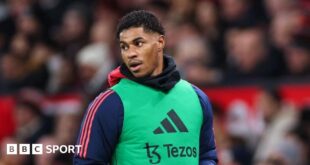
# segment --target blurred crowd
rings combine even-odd
[[[115,38],[115,30],[119,18],[129,11],[136,9],[149,10],[159,17],[166,30],[166,53],[174,57],[183,78],[196,85],[205,87],[235,85],[295,82],[293,83],[310,83],[310,2],[306,0],[0,0],[0,94],[14,96],[15,104],[14,108],[15,134],[3,140],[3,144],[12,143],[75,144],[75,140],[83,113],[89,102],[99,93],[107,88],[107,74],[121,63],[118,43]],[[302,110],[291,110],[296,108],[284,104],[282,99],[276,90],[267,88],[257,96],[257,111],[260,117],[255,123],[255,130],[243,121],[246,110],[241,104],[237,104],[229,114],[224,114],[214,104],[215,129],[221,165],[245,165],[249,164],[268,165],[309,165],[310,109],[306,107]],[[71,156],[58,154],[35,156],[8,156],[4,154],[5,145],[1,145],[0,164],[36,164],[40,165],[57,164],[70,164]],[[79,103],[68,102],[57,106],[45,102],[43,98],[69,94],[80,95]]]
[[[219,105],[213,104],[214,122],[214,128],[220,162],[220,165],[296,165],[305,165],[309,164],[310,152],[310,108],[309,104],[304,106],[298,107],[288,102],[281,96],[281,92],[273,87],[267,86],[260,89],[253,97],[254,102],[253,106],[249,106],[244,100],[236,99],[227,107],[226,111],[222,110]]]

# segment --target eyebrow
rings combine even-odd
[[[138,37],[133,40],[131,41],[134,42],[135,42],[144,38],[140,37]]]
[[[141,37],[136,37],[138,38],[134,38],[131,42],[136,42],[140,40],[143,40],[145,38]],[[120,43],[125,44],[127,43],[124,41],[120,41]]]

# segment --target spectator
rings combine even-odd
[[[310,107],[306,105],[305,107],[302,107],[298,117],[298,121],[295,130],[294,128],[295,137],[299,140],[302,145],[303,151],[302,155],[304,158],[305,164],[309,164],[310,162],[310,123]]]
[[[41,43],[37,43],[33,49],[28,48],[24,47],[24,41],[15,41],[20,43],[16,43],[15,54],[9,53],[2,58],[2,63],[1,67],[2,73],[2,78],[3,82],[1,84],[3,92],[13,92],[18,90],[24,87],[31,87],[44,90],[47,84],[48,79],[49,75],[46,65],[47,60],[49,55],[45,50],[46,48]],[[29,51],[29,55],[24,53],[25,49]]]
[[[253,152],[251,149],[251,140],[255,139],[254,134],[254,130],[251,125],[250,122],[249,118],[250,114],[249,113],[250,109],[249,108],[244,102],[239,100],[232,103],[228,108],[228,112],[226,116],[226,120],[225,124],[227,132],[226,142],[226,146],[225,149],[228,155],[229,155],[229,159],[226,158],[225,161],[228,163],[226,164],[233,163],[231,164],[249,165],[251,164],[253,156]]]
[[[233,29],[229,30],[226,36],[227,52],[227,60],[226,77],[228,82],[235,82],[247,80],[247,81],[254,80],[260,78],[264,78],[278,76],[279,72],[279,66],[278,61],[274,56],[269,54],[268,48],[266,44],[266,40],[262,31],[262,30],[257,27],[251,27],[253,28],[237,29]]]
[[[17,33],[13,38],[10,47],[10,52],[15,56],[21,59],[22,60],[28,60],[30,55],[29,55],[33,45],[33,41],[28,37],[20,33]]]
[[[16,138],[19,142],[24,143],[35,143],[41,136],[45,134],[47,130],[44,126],[43,122],[42,113],[38,107],[38,106],[34,104],[27,101],[19,101],[16,106],[15,110],[16,124]]]
[[[1,149],[0,152],[2,153],[0,159],[0,165],[21,165],[25,164],[26,161],[27,163],[27,155],[9,155],[5,154],[7,150],[6,145],[7,144],[16,144],[17,142],[17,141],[11,138],[7,138],[3,140],[1,146],[0,144]]]
[[[42,32],[41,25],[36,17],[33,13],[28,12],[21,15],[16,19],[17,31],[23,35],[24,35],[33,39],[40,39],[40,36],[41,38],[43,34]]]
[[[212,51],[213,65],[218,67],[222,67],[225,62],[225,54],[224,50],[223,37],[222,33],[223,31],[222,27],[220,23],[220,19],[218,7],[214,2],[208,1],[198,1],[196,5],[195,16],[195,20],[197,23],[199,31],[204,37],[204,38],[208,40],[210,45],[209,47]]]
[[[159,19],[160,20],[163,22],[166,20],[164,19],[168,19],[167,17],[167,13],[168,15],[170,5],[169,1],[161,0],[153,1],[153,0],[149,2],[145,7],[145,9],[155,14]]]
[[[1,63],[0,67],[1,73],[1,79],[0,83],[1,85],[0,90],[1,88],[1,93],[12,93],[18,91],[23,85],[21,82],[21,77],[23,77],[24,70],[24,66],[22,61],[16,57],[11,54],[6,53],[1,59]]]
[[[41,100],[37,97],[41,95],[35,91],[26,89],[21,91],[17,98],[17,102],[14,110],[14,114],[16,130],[15,135],[7,140],[17,144],[21,143],[22,144],[31,144],[38,143],[38,140],[44,135],[50,132],[49,124],[46,121],[41,110],[40,105],[36,101]],[[20,164],[21,159],[24,165],[32,165],[34,162],[34,157],[35,156],[31,155],[26,157],[16,156],[17,160],[12,160],[13,157],[7,156],[5,161],[12,161]]]
[[[255,154],[255,161],[256,163],[260,162],[264,162],[275,148],[277,148],[278,142],[284,140],[286,134],[293,128],[297,118],[295,111],[292,107],[285,104],[283,102],[279,92],[271,88],[270,89],[266,88],[259,95],[257,99],[257,110],[262,113],[263,119],[265,124],[265,128],[261,136],[261,139],[257,145],[257,148]]]
[[[222,0],[220,1],[221,13],[221,17],[223,22],[224,28],[228,29],[230,28],[244,26],[252,26],[257,25],[259,21],[252,9],[252,5],[251,1],[243,0]]]
[[[115,27],[114,20],[104,19],[106,20],[99,20],[94,23],[90,30],[90,41],[93,43],[101,43],[106,45],[110,47],[113,42],[113,37],[114,39],[113,33],[111,33],[113,30],[114,25]]]
[[[219,37],[220,33],[219,24],[219,17],[217,8],[215,4],[209,1],[201,1],[196,4],[196,11],[195,9],[196,15],[195,14],[198,25],[204,35],[205,36],[209,39],[211,40],[215,40]]]
[[[178,23],[187,22],[185,21],[190,21],[192,16],[195,5],[195,4],[196,3],[189,0],[172,0],[168,16],[170,20],[173,20]]]
[[[111,59],[110,52],[108,46],[101,43],[97,43],[97,44],[90,45],[84,48],[78,53],[77,58],[77,62],[79,74],[79,77],[81,81],[81,86],[86,95],[90,97],[91,98],[95,96],[107,87],[107,81],[106,83],[108,73],[112,70],[114,66],[113,59]]]
[[[285,63],[285,59],[284,52],[291,43],[292,43],[294,34],[300,29],[299,24],[299,13],[296,11],[291,11],[287,13],[280,13],[273,17],[271,21],[270,30],[269,28],[269,33],[271,37],[269,41],[272,55],[276,56],[278,58],[280,66],[282,66],[281,69],[281,73],[279,74],[287,74],[287,63]]]
[[[286,63],[288,67],[288,73],[285,75],[292,76],[302,78],[308,77],[309,79],[310,75],[310,40],[305,38],[306,37],[302,38],[298,37],[300,38],[296,38],[291,45],[289,45],[285,51],[285,55]]]
[[[53,133],[47,136],[42,137],[39,141],[38,143],[43,144],[43,146],[50,145],[74,145],[76,141],[75,137],[76,138],[78,130],[78,125],[80,122],[80,116],[79,111],[75,111],[75,113],[64,113],[64,111],[60,110],[59,111],[60,113],[56,114],[55,119],[55,127]],[[71,164],[73,155],[68,153],[66,154],[60,154],[60,152],[59,151],[54,154],[47,154],[44,150],[44,155],[37,155],[35,158],[35,164],[45,165],[64,164]]]
[[[295,164],[302,165],[304,164],[303,157],[301,142],[300,144],[297,140],[292,137],[287,137],[282,140],[281,140],[276,144],[275,148],[272,148],[270,154],[266,160],[261,163],[257,164],[260,165],[288,165]]]
[[[297,1],[285,0],[264,0],[266,10],[267,10],[268,15],[272,18],[273,18],[279,15],[280,14],[286,13],[295,8],[297,4]]]
[[[270,34],[273,47],[274,46],[278,49],[282,50],[286,48],[292,41],[293,39],[293,35],[298,31],[299,23],[299,13],[297,12],[290,12],[288,13],[284,13],[278,14],[272,19],[270,29]]]
[[[77,77],[77,74],[75,70],[74,63],[67,58],[62,57],[58,55],[53,55],[49,60],[48,67],[51,74],[51,76],[48,83],[47,92],[51,94],[60,94],[68,92],[73,92],[77,90],[78,84],[76,81]]]
[[[65,56],[71,59],[71,60],[74,59],[78,51],[86,44],[87,40],[88,26],[87,26],[89,22],[87,15],[88,14],[86,9],[82,6],[78,4],[72,6],[66,11],[62,21],[62,24],[60,30],[55,34],[55,38],[54,38],[63,52]]]
[[[177,65],[181,71],[184,77],[189,81],[197,85],[208,84],[213,84],[218,83],[221,79],[221,73],[216,69],[211,67],[212,59],[212,55],[210,49],[206,47],[206,42],[202,38],[191,36],[193,37],[186,37],[186,39],[180,40],[176,46],[175,54],[175,58]]]

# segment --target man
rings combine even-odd
[[[109,82],[112,87],[108,90],[97,97],[91,104],[84,118],[78,140],[78,145],[81,145],[81,149],[74,159],[74,164],[80,164],[145,165],[150,164],[173,165],[203,165],[216,164],[217,158],[215,147],[214,136],[212,128],[212,114],[210,104],[206,96],[202,91],[185,81],[180,79],[180,75],[171,57],[164,56],[163,51],[165,44],[164,30],[156,17],[151,13],[144,11],[133,11],[122,18],[119,23],[117,30],[117,39],[119,40],[122,58],[124,63],[109,75]]]

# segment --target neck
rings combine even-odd
[[[164,68],[164,64],[163,55],[159,55],[161,56],[158,56],[158,66],[153,72],[150,76],[153,77],[158,75],[162,73]]]

